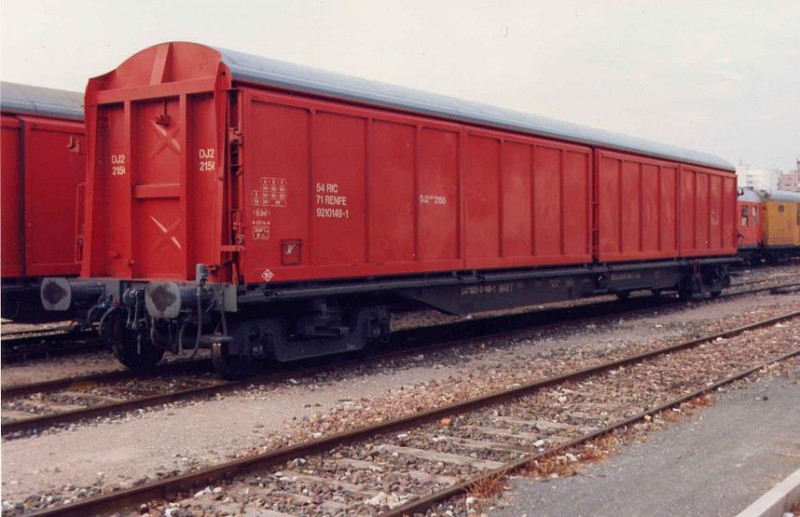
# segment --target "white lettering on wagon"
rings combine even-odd
[[[288,200],[288,184],[286,178],[261,177],[259,183],[259,188],[254,189],[251,194],[252,207],[275,207],[282,208],[287,206]]]
[[[463,296],[475,296],[491,294],[505,294],[517,292],[524,290],[524,284],[521,282],[505,282],[501,283],[486,284],[474,286],[466,286],[461,288],[460,295]]]
[[[254,240],[270,240],[270,231],[271,221],[264,220],[260,219],[254,219],[252,222],[252,236]]]
[[[348,196],[340,194],[339,184],[335,183],[327,183],[319,182],[315,184],[315,214],[317,218],[349,219],[349,207]]]
[[[213,171],[216,169],[215,164],[215,148],[202,148],[198,150],[198,157],[199,161],[198,163],[200,171]]]
[[[419,203],[422,204],[447,205],[447,197],[442,195],[424,194],[419,194]]]
[[[111,154],[111,162],[112,166],[111,173],[112,176],[124,176],[126,173],[126,158],[125,154]]]
[[[265,269],[261,274],[261,278],[266,282],[268,282],[275,276],[273,272],[269,269]]]

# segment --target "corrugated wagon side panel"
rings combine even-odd
[[[502,255],[507,258],[524,257],[530,256],[532,249],[532,178],[531,173],[532,145],[516,142],[507,142],[503,144],[502,171],[502,199],[500,205],[502,212]]]
[[[535,248],[534,255],[542,259],[558,257],[562,251],[562,235],[563,229],[562,206],[563,201],[562,197],[561,152],[558,148],[545,145],[536,145],[534,152],[534,244]]]
[[[711,205],[711,199],[710,178],[705,174],[698,172],[696,178],[695,189],[696,187],[694,211],[695,209],[695,250],[706,250],[712,248],[710,238],[712,221],[720,215],[716,212],[712,212]]]
[[[664,253],[674,253],[678,248],[679,222],[678,206],[679,178],[678,165],[665,165],[660,167],[659,172],[660,189],[659,192],[659,208],[660,212],[658,220],[659,250]]]
[[[467,139],[467,149],[464,179],[465,201],[465,244],[466,266],[482,267],[483,259],[496,259],[499,254],[500,229],[499,220],[499,195],[498,180],[501,176],[500,171],[500,141],[494,138],[470,134]]]
[[[244,155],[242,204],[243,210],[244,247],[241,257],[246,283],[291,281],[458,269],[462,266],[459,248],[459,138],[458,127],[377,111],[246,87],[243,108]]]
[[[225,143],[218,134],[223,123],[219,118],[217,102],[214,93],[206,92],[188,96],[185,101],[186,105],[187,144],[188,148],[183,182],[188,181],[188,185],[183,186],[186,198],[185,203],[185,211],[190,215],[187,219],[185,234],[176,236],[187,240],[180,245],[188,247],[185,256],[187,276],[193,277],[195,263],[216,264],[220,262],[219,246],[227,243],[218,232],[221,226],[227,226],[227,222],[219,220],[224,217],[218,205],[221,194],[224,190],[225,168]],[[227,272],[221,272],[223,278],[227,278]]]
[[[248,276],[260,275],[266,267],[274,268],[282,263],[280,239],[297,241],[297,245],[283,260],[309,262],[309,215],[308,211],[310,190],[310,132],[312,112],[304,107],[273,102],[270,98],[256,95],[248,96],[245,101],[243,127],[248,137],[243,148],[244,156],[243,178],[244,188],[245,251],[243,255]]]
[[[736,253],[736,223],[733,216],[736,202],[735,189],[735,175],[731,172],[725,172],[701,167],[681,165],[680,170],[680,254],[685,257],[719,255],[727,255]]]
[[[621,211],[621,247],[622,255],[626,257],[633,257],[642,254],[642,219],[641,214],[643,201],[642,188],[642,164],[638,161],[625,160],[622,164],[620,193]]]
[[[0,262],[3,278],[18,277],[24,274],[22,259],[23,234],[22,221],[22,171],[21,132],[20,124],[14,117],[2,115],[2,137],[0,141],[2,145],[2,158],[0,162],[2,183],[0,189],[2,196],[2,212],[1,229],[2,233]]]
[[[658,166],[651,164],[642,164],[641,169],[641,224],[642,228],[641,235],[641,247],[642,251],[653,252],[660,250],[660,232],[651,230],[660,228],[660,223],[658,219],[660,215],[660,205],[663,201],[659,193],[660,183],[659,175],[660,171]]]
[[[696,248],[696,237],[697,233],[696,222],[696,192],[697,172],[681,168],[680,174],[679,207],[680,205],[679,218],[679,239],[681,254],[687,254]]]
[[[468,243],[473,239],[473,250],[480,245],[480,256],[468,257],[467,267],[518,267],[585,263],[590,261],[591,224],[589,208],[591,201],[591,156],[588,148],[493,132],[482,132],[468,139],[467,182],[467,195],[465,200],[467,211],[466,226]],[[580,202],[568,203],[569,198]]]
[[[585,263],[590,261],[591,223],[591,152],[588,148],[467,127],[449,123],[248,87],[243,106],[244,157],[242,202],[244,244],[241,256],[246,283],[274,282],[457,270]]]
[[[667,162],[621,153],[598,150],[596,179],[597,184],[598,240],[597,256],[599,261],[607,262],[631,260],[648,260],[679,257],[677,238],[678,232],[677,175],[678,165]]]
[[[708,193],[710,214],[708,242],[711,249],[722,249],[723,245],[723,234],[722,230],[726,216],[726,205],[723,201],[723,178],[715,175],[709,177],[709,195]]]
[[[620,189],[622,160],[600,154],[597,160],[596,188],[597,194],[596,201],[598,205],[597,212],[598,249],[596,251],[599,260],[605,261],[621,252],[621,237],[620,218],[621,200]]]
[[[77,247],[79,216],[82,212],[80,192],[85,175],[85,154],[86,148],[83,124],[74,122],[25,118],[25,230],[25,246],[26,276],[73,275],[79,272],[79,251]]]
[[[722,245],[724,249],[738,248],[738,237],[736,229],[737,225],[737,205],[736,201],[737,195],[737,183],[735,177],[722,177],[722,193],[721,193],[723,209],[723,216],[722,227],[719,229],[722,236]]]
[[[459,155],[460,137],[457,126],[435,126],[421,121],[418,132],[417,151],[418,166],[416,175],[417,187],[417,245],[416,260],[421,262],[430,261],[441,262],[441,268],[449,268],[457,269],[463,266],[460,244],[460,240],[463,229],[460,211],[462,194]]]
[[[105,123],[98,128],[97,159],[95,165],[96,189],[92,200],[97,210],[94,223],[102,237],[96,236],[92,243],[98,247],[94,262],[93,276],[109,276],[125,278],[131,278],[132,243],[131,239],[132,223],[131,219],[132,191],[130,168],[131,147],[128,128],[129,117],[125,102],[103,107],[101,117]]]
[[[465,166],[465,194],[466,268],[523,267],[588,263],[591,259],[591,189],[591,154],[588,148],[489,131],[471,131],[467,143],[467,162]]]
[[[564,225],[562,238],[563,242],[563,253],[570,261],[574,261],[576,257],[582,257],[583,262],[588,262],[591,256],[591,228],[592,222],[590,209],[592,205],[591,188],[591,156],[586,152],[566,151],[564,155],[564,178],[563,188],[565,200],[563,210]]]
[[[415,211],[414,156],[415,129],[413,125],[379,120],[371,124],[369,156],[370,163],[369,189],[368,198],[370,219],[368,238],[370,245],[370,262],[381,264],[412,262],[415,257],[415,225],[413,224]]]
[[[364,117],[320,110],[316,114],[312,136],[313,156],[313,169],[312,183],[314,187],[313,214],[314,255],[315,263],[320,266],[362,264],[366,262],[366,245],[365,234],[367,213],[365,209],[366,137],[367,122]]]

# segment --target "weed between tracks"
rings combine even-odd
[[[477,498],[478,499],[485,499],[496,496],[505,489],[505,485],[506,475],[498,474],[489,478],[481,479],[471,486],[468,492],[468,496]]]
[[[519,473],[523,476],[546,479],[566,477],[576,475],[587,465],[599,462],[604,460],[617,450],[624,440],[619,437],[617,432],[613,432],[588,442],[572,450],[555,452],[533,462]]]

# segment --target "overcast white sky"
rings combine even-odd
[[[793,169],[800,154],[800,0],[659,1],[655,0],[389,1],[143,0],[0,0],[0,76],[3,80],[71,90],[82,90],[87,78],[108,71],[139,50],[162,41],[189,40],[468,99],[647,138],[716,154],[732,162],[767,168]]]

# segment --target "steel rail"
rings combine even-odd
[[[790,285],[786,285],[770,289],[770,294],[775,295],[780,295],[791,294],[795,293],[800,292],[800,284]]]
[[[401,330],[393,332],[393,341],[399,341],[401,346],[418,339],[410,334],[417,331],[439,332],[446,335],[453,335],[452,329],[459,333],[458,328],[463,325],[482,326],[496,326],[502,319],[522,320],[534,317],[545,317],[556,321],[556,323],[531,322],[530,330],[542,330],[566,323],[561,320],[572,312],[598,310],[600,313],[565,322],[572,325],[583,321],[591,321],[610,316],[619,316],[646,313],[652,310],[680,304],[680,299],[667,297],[656,298],[648,297],[634,297],[630,303],[644,303],[644,307],[623,308],[621,311],[613,310],[620,306],[605,301],[588,303],[582,305],[554,308],[544,311],[529,311],[522,313],[484,318]],[[161,364],[153,371],[143,373],[124,370],[118,370],[72,377],[67,377],[0,388],[0,394],[4,397],[15,397],[32,393],[46,393],[74,386],[131,379],[150,378],[165,374],[174,369],[180,370],[198,367],[207,362],[206,358],[199,360]],[[757,288],[745,291],[724,293],[721,297],[725,298],[766,291],[774,292],[779,289],[800,287],[800,283]],[[494,339],[511,334],[516,334],[518,329],[506,332],[496,332],[473,335],[474,339],[487,338]],[[375,359],[391,358],[395,352],[376,354]],[[462,343],[450,340],[441,344],[442,348]],[[434,351],[438,349],[436,344],[427,346],[428,350]],[[401,352],[415,352],[421,348],[405,349]],[[350,364],[346,361],[337,363],[339,367]]]
[[[3,436],[111,414],[164,404],[201,396],[222,393],[253,384],[277,383],[299,376],[306,377],[343,368],[362,365],[365,359],[340,360],[333,366],[326,362],[323,366],[303,366],[290,370],[283,370],[239,381],[222,381],[214,385],[207,385],[123,401],[106,403],[58,413],[39,415],[3,423],[1,432]],[[458,346],[466,342],[482,338],[497,339],[535,330],[544,330],[564,325],[564,321],[559,321],[558,315],[576,311],[575,306],[554,310],[548,316],[557,321],[537,325],[532,328],[528,325],[521,329],[499,331],[481,331],[480,327],[491,327],[500,320],[511,319],[523,321],[533,315],[542,315],[546,313],[527,313],[408,329],[396,332],[395,345],[402,348],[374,355],[371,359],[390,359],[424,351],[429,352]],[[142,378],[155,378],[158,373],[142,374],[126,371],[116,371],[78,377],[52,380],[6,388],[0,391],[3,397],[15,397],[31,393],[48,393],[72,387],[83,387],[97,383]],[[649,306],[607,313],[607,301],[578,307],[600,309],[601,313],[582,319],[588,321],[653,309]],[[429,334],[452,336],[465,333],[455,329],[468,327],[479,332],[464,338],[449,339],[437,344],[412,345]],[[660,307],[673,303],[668,298],[655,306]],[[179,363],[194,366],[201,360],[190,363]],[[164,370],[173,365],[163,365]],[[653,301],[645,298],[644,303]]]
[[[526,456],[503,467],[485,472],[450,486],[445,489],[411,501],[401,506],[380,514],[381,517],[398,517],[420,513],[424,513],[434,505],[440,502],[465,493],[478,483],[510,475],[521,470],[536,461],[550,457],[569,450],[644,420],[646,416],[651,416],[676,407],[684,403],[713,391],[721,387],[746,377],[768,366],[784,361],[800,354],[800,348],[792,352],[775,357],[758,365],[746,369],[689,393],[592,432],[584,436],[576,438],[540,452]]]
[[[199,359],[197,360],[177,361],[173,363],[166,363],[158,365],[148,372],[138,372],[122,369],[108,371],[72,377],[67,377],[10,386],[0,389],[0,397],[16,398],[23,395],[35,393],[49,393],[60,390],[118,381],[153,378],[173,373],[189,372],[207,366],[207,359]]]
[[[2,359],[4,363],[15,362],[20,362],[24,360],[44,357],[59,356],[88,351],[102,350],[105,346],[93,330],[86,331],[52,332],[16,337],[9,337],[3,336],[0,341]],[[71,341],[80,342],[76,345],[55,348],[52,346]]]
[[[24,337],[28,335],[35,334],[46,336],[53,334],[60,334],[66,332],[68,333],[76,331],[76,324],[64,325],[43,329],[12,330],[4,330],[0,326],[0,339],[13,338],[20,336]],[[8,324],[3,323],[3,327]]]
[[[107,415],[186,400],[191,398],[228,392],[252,384],[278,383],[300,375],[305,377],[362,364],[364,359],[352,359],[322,366],[302,366],[297,369],[266,374],[241,381],[221,381],[217,384],[195,387],[118,402],[113,402],[52,414],[39,415],[3,423],[0,433],[4,436]],[[492,327],[504,319],[525,323],[526,319],[534,315],[541,316],[545,312],[529,312],[507,316],[501,316],[405,330],[396,332],[395,345],[403,348],[377,354],[371,358],[385,360],[420,352],[430,352],[458,346],[477,339],[498,339],[511,337],[534,330],[545,330],[563,325],[562,320],[531,327],[517,328],[497,332],[482,331],[479,327]],[[160,372],[144,375],[123,371],[91,375],[70,379],[60,379],[3,389],[0,393],[5,397],[14,397],[28,393],[47,392],[100,382],[156,377]],[[601,313],[578,321],[595,321],[609,317],[645,313],[654,309],[681,304],[678,299],[662,298],[654,307],[649,305],[654,298],[642,298],[648,306],[617,311],[607,302],[557,309],[551,316],[574,311],[578,309],[599,309]],[[413,345],[417,333],[439,333],[450,336],[457,333],[453,330],[467,325],[480,333],[463,338],[450,339],[437,344]],[[736,296],[770,290],[766,287],[735,293],[727,293],[725,297]],[[186,368],[199,366],[192,363],[180,363]],[[612,308],[608,313],[601,309]],[[171,365],[162,365],[166,369]],[[574,324],[575,320],[566,323]]]
[[[718,338],[730,338],[750,330],[770,325],[800,316],[800,310],[776,317],[699,338],[590,367],[532,382],[510,389],[495,392],[373,425],[254,455],[181,475],[161,479],[135,487],[103,494],[54,508],[44,509],[30,514],[37,516],[64,515],[80,516],[115,511],[154,499],[166,499],[171,495],[188,490],[199,484],[204,484],[261,469],[278,466],[294,458],[319,453],[360,440],[386,433],[395,432],[434,421],[445,416],[476,410],[494,404],[520,398],[545,388],[567,382],[574,381],[666,354],[695,347]],[[472,481],[458,484],[460,491],[471,485]],[[714,384],[702,387],[703,394],[713,388]],[[750,369],[750,373],[764,367],[761,365]],[[799,350],[792,353],[789,357],[798,354]]]

